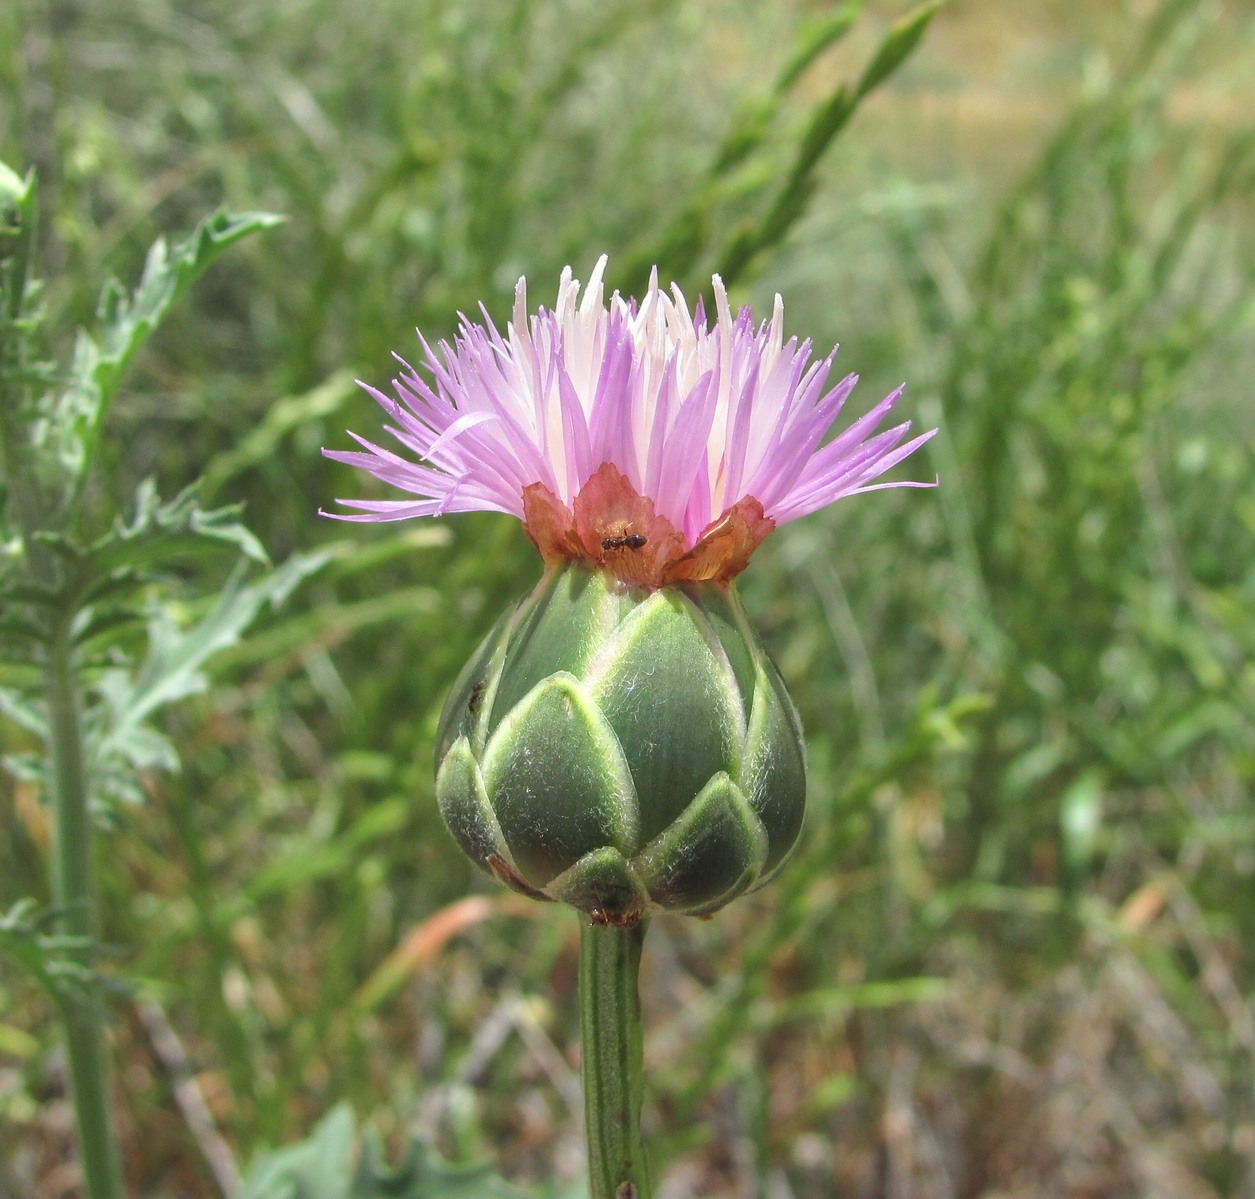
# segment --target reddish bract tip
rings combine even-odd
[[[755,549],[776,526],[757,500],[749,496],[740,500],[704,529],[691,548],[685,549],[683,536],[669,520],[656,514],[652,500],[639,494],[618,468],[607,462],[598,468],[579,491],[570,510],[542,484],[532,484],[523,491],[524,528],[548,566],[572,560],[612,574],[624,587],[651,589],[682,582],[728,582],[745,568]]]

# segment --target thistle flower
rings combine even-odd
[[[340,520],[385,521],[471,510],[496,510],[519,516],[547,566],[538,588],[504,616],[468,662],[445,708],[438,737],[437,798],[450,831],[472,859],[520,892],[570,903],[602,922],[630,926],[655,908],[705,915],[775,875],[799,837],[805,798],[805,752],[800,723],[779,674],[754,633],[731,583],[771,530],[850,494],[927,483],[874,482],[933,435],[906,440],[909,423],[873,432],[901,395],[895,391],[827,443],[822,441],[856,383],[853,374],[826,390],[834,356],[812,362],[810,342],[784,341],[782,301],[758,328],[748,307],[733,316],[721,280],[714,278],[715,319],[709,323],[700,299],[692,314],[677,286],[662,293],[655,272],[643,300],[604,299],[602,257],[584,291],[564,270],[555,307],[529,316],[524,279],[503,337],[484,310],[482,326],[464,318],[453,344],[422,345],[432,385],[407,364],[393,384],[397,399],[366,387],[393,420],[386,429],[412,459],[353,434],[362,451],[323,451],[418,498],[339,501],[354,511]]]
[[[365,451],[323,451],[329,457],[361,468],[417,499],[340,500],[358,514],[333,514],[344,520],[386,521],[472,510],[494,510],[516,515],[548,564],[569,560],[608,571],[629,587],[733,579],[772,529],[857,492],[927,483],[872,482],[927,441],[935,430],[905,441],[909,421],[869,437],[902,394],[898,388],[827,444],[820,444],[857,382],[855,374],[824,390],[836,353],[812,362],[810,341],[783,340],[783,301],[777,296],[772,318],[756,328],[748,306],[733,317],[721,279],[714,277],[715,320],[708,323],[701,300],[692,315],[677,285],[669,296],[658,288],[656,269],[643,301],[604,297],[602,256],[581,299],[569,267],[562,274],[555,308],[528,316],[525,278],[517,284],[512,318],[502,337],[484,309],[482,326],[463,318],[459,335],[434,350],[419,334],[433,388],[409,364],[393,383],[397,399],[364,385],[394,421],[386,430],[417,462],[351,433]]]

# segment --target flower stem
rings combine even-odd
[[[91,969],[95,932],[91,847],[91,827],[78,692],[69,620],[58,614],[48,637],[46,666],[49,756],[51,762],[55,836],[52,878],[54,901],[62,913],[62,930],[81,945],[74,950],[79,965]],[[95,995],[70,994],[61,1004],[67,1047],[72,1097],[87,1199],[119,1199],[122,1193],[120,1166],[110,1115],[107,1065],[101,1009]]]
[[[584,923],[581,929],[580,956],[580,992],[585,1128],[589,1167],[590,1199],[649,1199],[651,1192],[639,1125],[643,1088],[643,1036],[637,980],[647,920],[629,927]]]

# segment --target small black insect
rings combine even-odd
[[[643,547],[647,542],[648,538],[640,534],[632,534],[621,537],[604,537],[601,543],[603,550],[626,548],[636,550]]]
[[[471,691],[468,702],[468,710],[471,715],[476,715],[481,705],[483,694],[486,684],[484,680],[479,680],[474,685]]]

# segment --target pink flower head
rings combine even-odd
[[[407,364],[393,384],[397,400],[363,384],[390,416],[389,432],[418,462],[350,433],[365,451],[323,451],[332,459],[356,465],[417,499],[338,501],[358,513],[338,515],[343,520],[385,521],[471,510],[497,510],[518,516],[548,564],[571,558],[612,572],[627,585],[653,587],[675,582],[731,579],[772,529],[856,492],[929,483],[872,482],[923,444],[936,429],[904,442],[910,422],[871,435],[902,393],[900,387],[827,443],[822,442],[858,379],[852,374],[825,391],[836,350],[822,361],[811,361],[811,342],[783,341],[783,302],[777,295],[772,318],[756,327],[748,306],[733,316],[722,281],[714,276],[715,320],[709,324],[700,299],[693,315],[677,285],[662,293],[655,269],[643,301],[604,296],[602,256],[583,294],[569,267],[562,274],[555,308],[528,316],[525,278],[517,284],[512,317],[502,336],[484,310],[482,326],[463,318],[455,341],[433,348],[419,335],[433,387]]]

